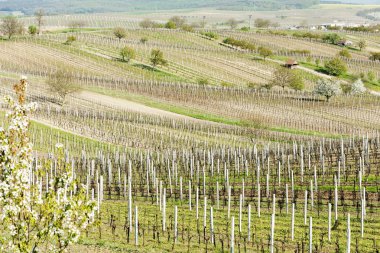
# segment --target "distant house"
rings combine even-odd
[[[342,46],[352,46],[353,44],[353,42],[348,40],[342,40],[338,42],[337,45]]]
[[[298,63],[296,60],[292,59],[288,59],[285,64],[285,67],[292,69],[296,68],[299,64]]]

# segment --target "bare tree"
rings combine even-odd
[[[279,86],[283,88],[287,87],[291,88],[295,90],[300,90],[304,89],[304,83],[302,77],[295,72],[290,69],[283,67],[278,67],[274,73],[273,74],[272,83],[271,85],[275,86]]]
[[[360,51],[361,51],[367,47],[367,44],[365,40],[360,40],[358,44],[358,45],[360,49]]]
[[[265,61],[266,59],[266,58],[273,55],[273,53],[271,49],[264,47],[259,47],[258,50],[259,55],[263,57],[264,59]]]
[[[0,26],[0,29],[3,34],[8,36],[8,39],[11,39],[12,36],[22,33],[23,28],[22,23],[18,21],[18,19],[14,16],[7,16],[2,19],[2,22]]]
[[[267,19],[263,19],[259,18],[255,20],[255,27],[260,28],[267,28],[271,25],[271,21]]]
[[[233,18],[232,18],[228,20],[227,23],[231,28],[232,29],[236,29],[238,25],[238,21]]]
[[[142,20],[139,24],[140,27],[145,29],[150,28],[152,28],[154,26],[154,22],[149,19],[146,19]]]
[[[77,20],[75,21],[71,21],[68,25],[69,28],[73,31],[75,31],[75,29],[79,29],[84,27],[86,25],[84,21]]]
[[[44,20],[45,12],[43,9],[40,9],[38,10],[34,13],[36,21],[37,21],[38,33],[39,34],[41,34],[41,28],[44,24]]]
[[[113,31],[114,35],[119,39],[120,42],[121,39],[126,37],[127,33],[125,29],[121,27],[117,27],[116,28],[115,27]]]
[[[59,70],[49,75],[47,81],[46,79],[46,83],[49,87],[50,91],[58,95],[60,99],[60,104],[63,105],[67,96],[67,95],[75,93],[79,91],[80,91],[80,87],[76,84],[75,84],[73,76],[69,73],[63,70]]]
[[[170,18],[169,21],[173,22],[173,24],[174,22],[177,28],[181,28],[184,24],[185,26],[186,21],[185,19],[178,16],[174,16]]]

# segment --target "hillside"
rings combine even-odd
[[[165,1],[151,0],[134,1],[110,0],[111,1],[101,0],[94,1],[86,0],[74,0],[70,1],[48,0],[44,1],[34,0],[7,0],[3,1],[0,1],[0,11],[21,11],[26,14],[30,14],[34,12],[34,10],[41,8],[48,10],[48,12],[52,14],[67,13],[89,13],[110,12],[133,11],[171,10],[178,9],[211,8],[225,10],[273,10],[297,8],[297,9],[306,8],[319,3],[319,0],[287,0],[283,1],[277,0],[261,0],[257,1],[241,0],[204,0],[206,1],[198,0],[187,1],[183,0],[176,1],[176,0]]]
[[[28,253],[44,252],[117,253],[123,252],[220,253],[287,253],[352,252],[369,253],[380,252],[380,172],[380,34],[375,22],[355,14],[364,11],[370,15],[375,5],[321,4],[305,9],[285,9],[306,7],[312,1],[278,0],[214,0],[161,0],[81,0],[54,1],[50,0],[0,0],[0,16],[18,10],[31,15],[0,17],[0,211],[0,252]],[[48,14],[65,13],[60,15],[33,15],[36,8],[44,8]],[[276,8],[280,11],[255,11]]]

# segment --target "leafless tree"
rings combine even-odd
[[[58,95],[60,99],[60,104],[63,105],[67,96],[67,95],[75,93],[79,91],[80,91],[80,86],[77,85],[72,75],[69,73],[63,70],[59,70],[49,75],[47,81],[46,79],[46,83],[49,87],[50,91]]]
[[[40,9],[38,10],[34,13],[37,24],[38,30],[38,34],[42,33],[41,32],[41,28],[44,24],[44,20],[45,12],[43,9]]]
[[[14,16],[7,16],[2,19],[2,22],[0,26],[0,29],[3,34],[8,36],[8,39],[11,39],[12,36],[22,33],[23,27],[22,23]]]

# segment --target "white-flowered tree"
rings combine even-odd
[[[26,91],[28,84],[26,78],[22,78],[14,87],[17,97],[17,102],[9,96],[5,98],[10,110],[7,114],[7,121],[5,128],[0,128],[0,238],[0,252],[63,252],[68,249],[68,246],[78,240],[82,231],[93,222],[96,208],[95,202],[86,199],[85,187],[78,182],[72,169],[65,161],[63,157],[63,146],[57,144],[56,151],[57,165],[53,174],[43,167],[39,167],[33,162],[32,147],[28,137],[29,121],[29,114],[35,110],[37,105],[34,103],[26,104]],[[49,164],[44,164],[47,168],[51,168]]]
[[[331,97],[338,95],[342,93],[342,90],[338,81],[327,79],[322,79],[318,80],[317,84],[314,89],[313,93],[316,95],[323,96],[326,98],[327,102],[329,101]]]
[[[366,92],[366,89],[364,84],[361,79],[356,80],[353,84],[352,82],[351,89],[351,94],[357,95],[358,94],[362,94]]]

